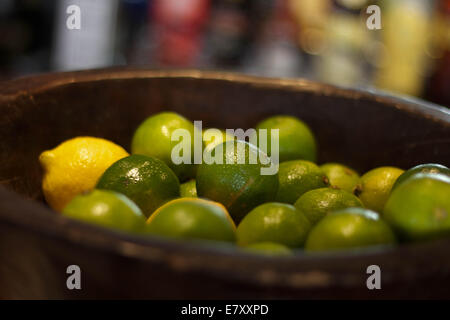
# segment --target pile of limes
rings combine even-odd
[[[153,235],[179,239],[211,241],[234,244],[248,252],[276,255],[289,255],[300,249],[310,252],[336,250],[357,250],[368,247],[393,245],[399,242],[436,238],[450,234],[450,169],[440,164],[422,164],[405,171],[395,167],[381,167],[373,169],[360,177],[356,171],[340,163],[316,164],[317,143],[309,127],[297,117],[282,115],[270,117],[257,124],[254,133],[258,138],[266,137],[267,141],[250,138],[248,143],[218,129],[201,132],[187,118],[172,112],[163,112],[148,117],[137,129],[131,142],[131,155],[120,146],[105,139],[90,137],[78,137],[68,140],[51,150],[41,153],[39,160],[44,170],[42,186],[47,203],[54,209],[71,218],[143,236]],[[209,160],[196,164],[194,142],[181,152],[181,158],[193,160],[181,163],[173,161],[173,152],[179,148],[177,139],[172,138],[179,128],[192,135],[202,137],[201,150]],[[263,170],[274,166],[278,169],[275,174],[262,174]],[[272,148],[276,138],[279,142],[278,148]],[[258,134],[266,129],[267,135]],[[278,151],[278,157],[270,153]]]

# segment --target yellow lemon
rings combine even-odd
[[[122,147],[110,141],[104,139],[91,137],[76,137],[62,143],[53,149],[42,152],[39,157],[39,161],[44,171],[42,186],[44,195],[47,202],[54,210],[60,211],[77,195],[86,191],[92,190],[95,186],[99,178],[109,166],[118,160],[129,155]]]

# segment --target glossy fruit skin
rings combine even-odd
[[[270,159],[256,147],[244,141],[227,141],[215,147],[212,152],[218,155],[222,154],[222,164],[213,163],[208,165],[205,161],[199,165],[196,180],[197,193],[199,197],[210,199],[222,203],[227,209],[236,223],[237,223],[252,209],[262,203],[274,200],[278,187],[278,178],[277,174],[271,175],[261,175],[261,168],[268,168]],[[238,157],[239,149],[245,150],[245,159]],[[250,164],[249,162],[250,155],[256,159],[258,163]],[[260,163],[260,158],[264,159],[264,164]]]
[[[309,190],[326,187],[328,186],[328,179],[322,170],[314,163],[306,160],[294,160],[281,163],[279,167],[278,177],[279,181],[279,186],[276,198],[276,202],[281,202],[293,204],[299,197]]]
[[[348,167],[341,164],[335,163],[327,163],[320,166],[320,169],[325,173],[328,178],[331,187],[338,188],[352,193],[354,189],[359,181],[360,176],[356,171]]]
[[[344,209],[351,207],[364,207],[360,199],[351,193],[344,190],[329,188],[321,188],[312,190],[305,193],[295,202],[294,206],[299,210],[303,212],[313,226],[330,212],[333,211]]]
[[[42,187],[45,198],[50,207],[59,212],[77,195],[92,190],[95,186],[98,179],[109,166],[116,161],[129,155],[122,147],[110,141],[100,138],[84,136],[73,138],[65,141],[53,149],[42,152],[39,157],[39,161],[44,171],[42,183]]]
[[[354,194],[360,198],[366,208],[382,213],[386,202],[388,198],[393,185],[397,179],[404,171],[404,170],[394,167],[379,167],[365,173],[360,179],[360,181],[355,189]]]
[[[125,195],[138,205],[146,217],[149,217],[156,209],[169,200],[179,197],[179,193],[180,185],[177,177],[169,167],[162,161],[158,159],[142,155],[131,155],[116,162],[108,168],[100,178],[95,188],[115,191]]]
[[[403,239],[412,241],[426,239],[436,238],[445,235],[450,235],[450,177],[443,174],[429,173],[416,173],[398,186],[391,194],[386,204],[384,211],[384,217],[387,222],[390,223],[397,232]]]
[[[180,196],[183,197],[197,197],[196,183],[195,179],[192,179],[180,185]]]
[[[237,243],[241,246],[247,246],[254,243],[265,242],[272,242],[281,244],[291,248],[298,248],[302,247],[306,239],[308,233],[311,227],[311,224],[302,212],[297,210],[294,206],[288,204],[272,202],[263,204],[257,207],[247,214],[238,226],[237,231]]]
[[[270,242],[260,242],[256,243],[253,243],[245,247],[243,247],[243,250],[257,254],[272,256],[288,256],[293,254],[292,250],[288,248],[288,247],[278,243]]]
[[[147,220],[146,233],[172,238],[185,239],[210,240],[218,241],[235,242],[235,232],[236,228],[234,223],[227,211],[221,204],[208,200],[196,198],[178,198],[167,203],[155,211],[153,215]]]
[[[376,212],[361,208],[349,208],[332,212],[325,217],[314,226],[309,234],[305,247],[305,251],[324,251],[343,250],[358,249],[371,246],[392,245],[396,243],[395,235],[388,224],[382,220]]]
[[[303,159],[311,161],[316,161],[317,145],[314,135],[308,126],[302,121],[294,116],[284,115],[278,115],[267,118],[256,125],[256,130],[264,129],[268,130],[267,135],[272,134],[271,129],[279,129],[279,163],[290,160]],[[270,157],[271,143],[271,139],[267,138],[267,153]]]
[[[436,173],[444,174],[450,177],[450,169],[443,165],[430,163],[431,164],[421,164],[409,169],[400,175],[397,179],[392,188],[391,192],[401,184],[412,176],[418,173],[427,173],[438,174]]]
[[[62,215],[89,223],[127,232],[140,233],[145,226],[145,218],[138,206],[125,196],[116,192],[108,190],[101,190],[95,189],[87,194],[78,195],[62,210]]]
[[[133,154],[139,154],[157,158],[165,162],[175,173],[181,182],[183,182],[195,176],[196,165],[193,164],[194,146],[194,131],[201,137],[202,133],[198,129],[194,127],[193,123],[179,114],[172,112],[162,112],[149,117],[139,125],[133,136],[131,149]],[[174,164],[171,157],[173,148],[181,142],[179,141],[171,141],[172,133],[178,129],[184,129],[189,132],[191,139],[191,164]]]

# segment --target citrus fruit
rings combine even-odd
[[[279,162],[282,162],[290,160],[303,159],[311,161],[316,161],[316,143],[314,135],[308,126],[302,121],[294,116],[282,115],[278,115],[267,118],[256,125],[259,140],[259,130],[263,129],[267,129],[267,150],[262,150],[271,156],[271,136],[275,134],[271,129],[278,129],[279,141]]]
[[[289,204],[272,202],[263,204],[255,208],[247,214],[237,227],[237,241],[239,246],[247,246],[254,243],[265,242],[275,242],[290,247],[302,247],[309,231],[311,227],[311,224],[301,211],[297,210],[294,206]]]
[[[380,245],[390,245],[396,242],[395,236],[389,225],[381,219],[377,213],[367,209],[359,208],[348,208],[341,210],[332,212],[327,215],[314,226],[310,232],[306,241],[305,250],[310,251],[319,251],[351,249]]]
[[[197,197],[196,183],[195,179],[192,179],[180,185],[180,196],[183,197]]]
[[[287,255],[291,255],[292,253],[291,249],[281,244],[272,242],[260,242],[258,243],[253,243],[245,247],[243,247],[243,249],[249,252],[265,255],[270,255],[270,256],[274,255],[279,256]]]
[[[416,173],[398,186],[391,194],[386,204],[384,211],[384,217],[403,238],[410,240],[417,240],[437,237],[450,234],[450,177],[442,174]]]
[[[62,211],[63,215],[86,222],[106,227],[131,232],[141,232],[145,225],[145,218],[138,206],[125,196],[117,192],[106,190],[99,190],[95,189],[87,194],[76,195]]]
[[[396,180],[404,171],[398,168],[392,167],[380,167],[369,171],[362,176],[354,192],[361,200],[366,208],[376,211],[381,213],[390,193],[392,187]]]
[[[179,191],[180,187],[177,176],[173,172],[164,162],[158,159],[142,155],[135,154],[121,159],[114,163],[103,173],[98,182],[96,188],[116,191],[127,196],[139,206],[146,217],[150,216],[156,209],[169,200],[179,197],[180,193]]]
[[[203,141],[205,148],[205,150],[210,151],[215,147],[220,144],[226,141],[228,141],[235,140],[235,136],[226,133],[226,131],[214,128],[210,128],[203,131]]]
[[[43,193],[48,204],[56,211],[61,211],[73,197],[83,192],[91,190],[95,187],[98,179],[109,166],[116,161],[129,155],[123,148],[112,142],[104,139],[92,137],[76,137],[62,143],[53,149],[42,152],[39,157],[39,161],[44,171],[42,185]]]
[[[294,160],[281,163],[279,167],[278,177],[279,181],[279,186],[277,194],[276,201],[293,204],[301,195],[310,190],[329,186],[328,185],[328,179],[322,170],[315,164],[306,160]]]
[[[215,162],[211,163],[204,161],[199,165],[196,180],[197,193],[199,197],[207,198],[221,203],[227,208],[233,218],[237,223],[253,208],[262,203],[274,200],[278,187],[278,179],[277,174],[267,175],[263,171],[271,166],[270,160],[265,153],[261,152],[258,148],[244,141],[227,141],[215,147],[210,154],[217,157]]]
[[[171,201],[158,208],[147,221],[146,232],[152,234],[175,238],[186,239],[194,239],[211,240],[231,242],[235,242],[235,226],[233,221],[226,210],[221,204],[208,200],[196,198],[180,198]]]
[[[450,169],[445,166],[438,164],[421,164],[409,169],[400,175],[397,179],[392,188],[391,192],[399,185],[408,179],[412,176],[417,173],[439,173],[444,174],[448,176],[450,176]]]
[[[327,163],[320,166],[320,169],[325,173],[329,180],[330,186],[334,188],[338,188],[352,193],[359,180],[359,176],[357,172],[350,168],[341,164],[335,163]]]
[[[144,122],[140,124],[133,136],[131,149],[133,154],[141,154],[157,158],[165,162],[175,173],[182,182],[195,176],[195,171],[196,167],[193,160],[194,152],[194,133],[201,136],[199,129],[195,128],[192,122],[178,114],[173,112],[162,112],[155,115],[148,117]],[[191,148],[189,163],[185,163],[175,164],[172,160],[172,151],[177,150],[176,146],[182,146],[186,142],[187,149]],[[177,129],[183,129],[186,134],[189,134],[189,140],[176,140],[172,141],[172,136]],[[176,152],[177,156],[180,153]]]
[[[328,188],[320,188],[318,189],[311,190],[305,193],[296,201],[294,205],[298,210],[302,211],[312,224],[313,225],[323,218],[328,212],[351,207],[363,207],[362,202],[353,194],[344,190]]]

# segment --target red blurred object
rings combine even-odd
[[[210,0],[192,0],[188,1],[172,0],[154,0],[150,13],[154,20],[154,27],[157,35],[156,39],[157,43],[156,60],[159,65],[168,66],[189,66],[193,65],[200,52],[204,27],[209,15],[210,4]]]
[[[200,50],[200,43],[199,36],[195,33],[186,34],[182,32],[167,30],[161,34],[159,40],[159,47],[157,53],[157,57],[159,64],[171,66],[189,66],[193,64]]]
[[[172,28],[178,28],[188,32],[195,32],[195,30],[202,27],[207,19],[209,11],[209,0],[191,0],[187,1],[173,0],[154,0],[153,5],[153,16],[156,22],[160,26],[164,26]]]

